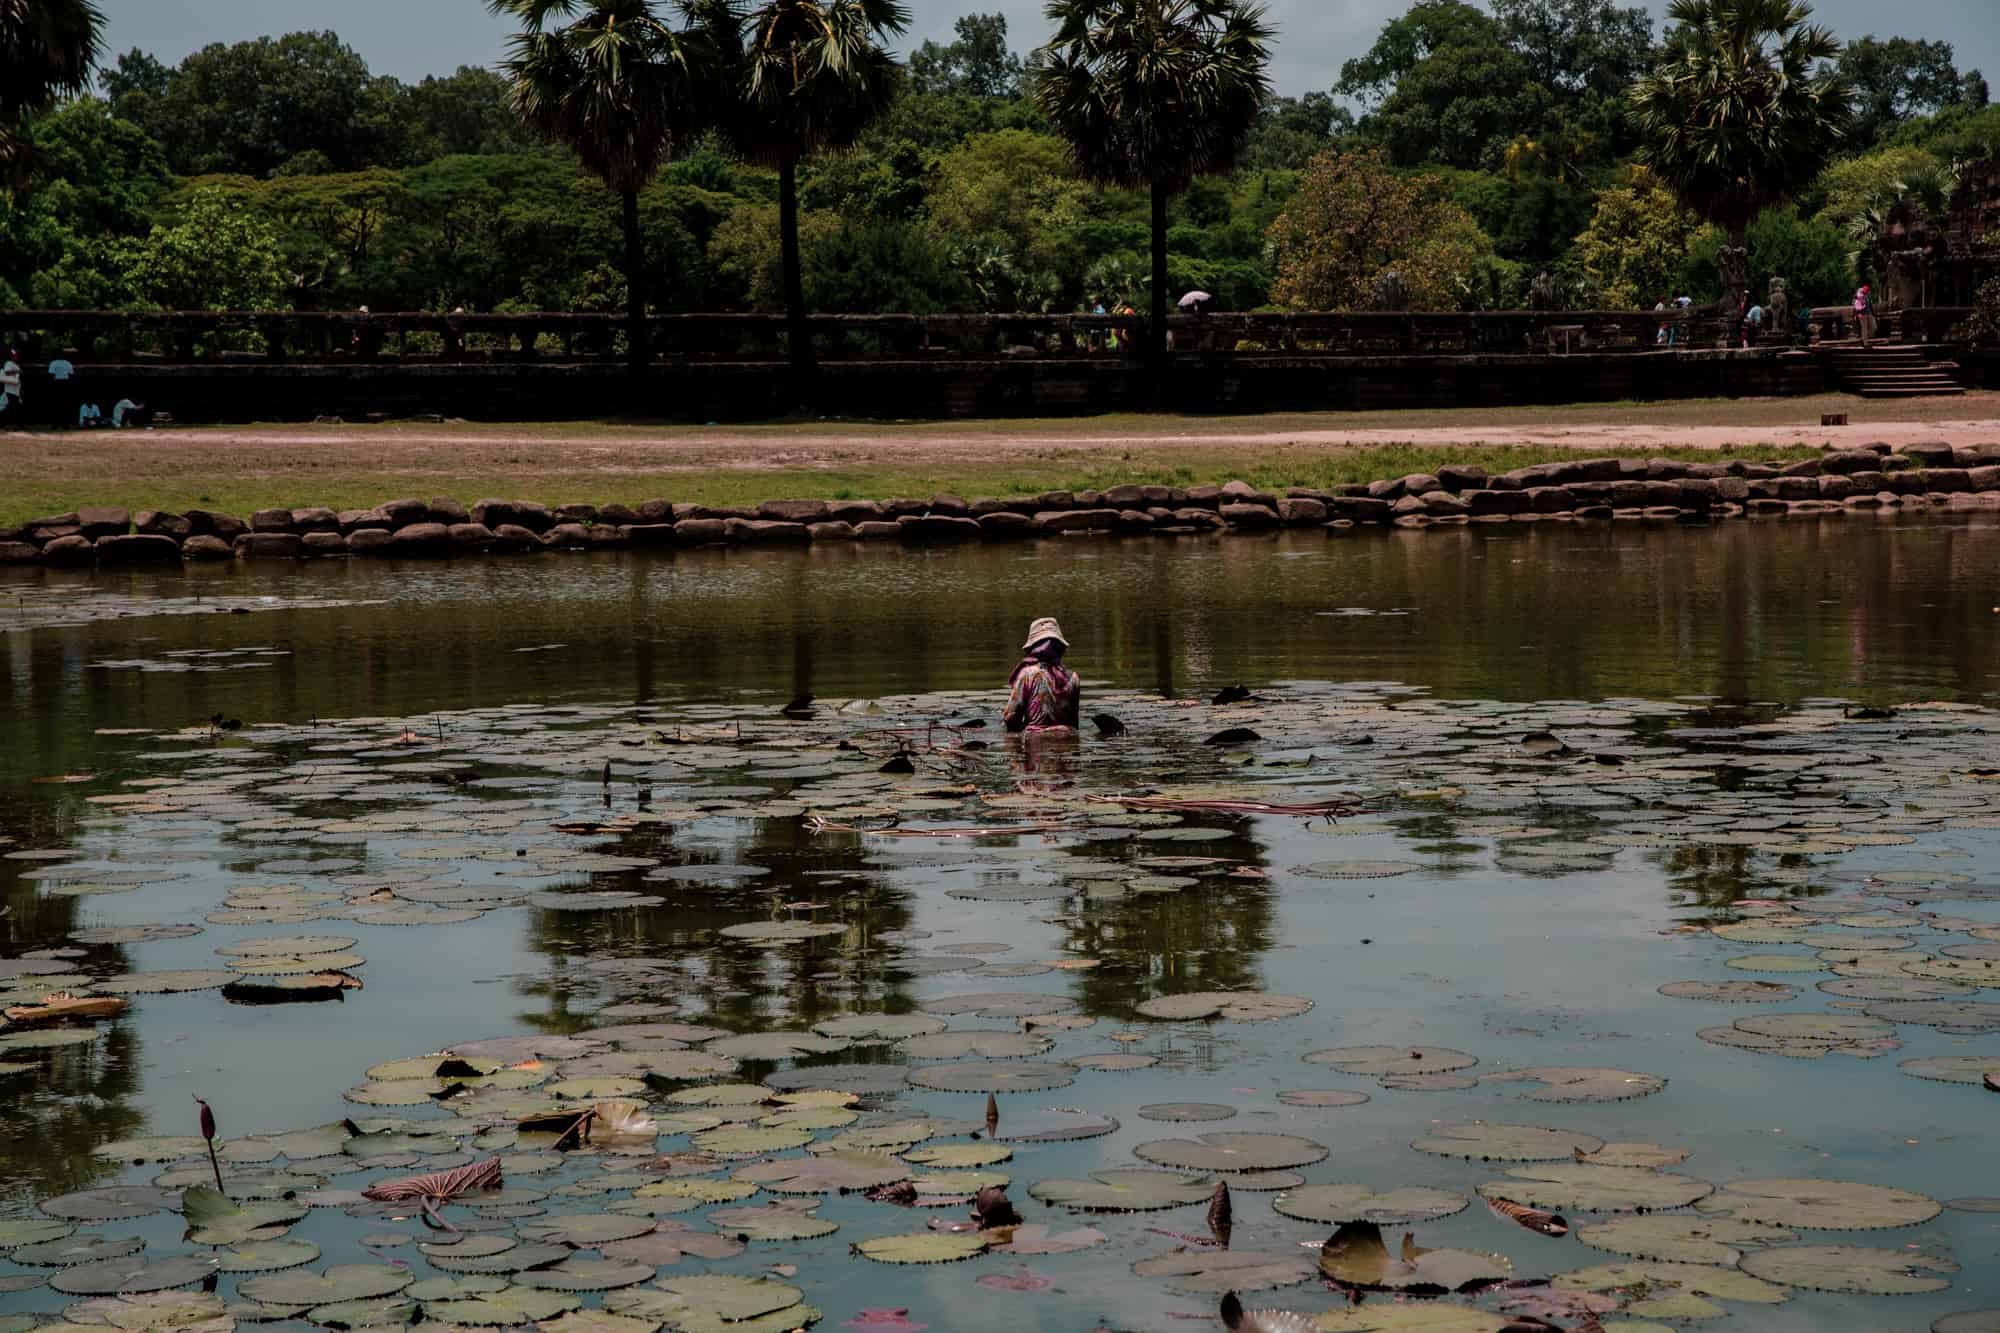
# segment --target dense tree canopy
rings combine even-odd
[[[624,310],[635,293],[655,312],[786,308],[781,157],[716,104],[705,136],[685,125],[656,175],[640,179],[628,249],[626,200],[573,145],[524,123],[504,72],[470,67],[407,83],[379,76],[333,33],[295,33],[199,50],[176,66],[135,50],[98,69],[94,96],[82,91],[96,51],[79,49],[44,102],[8,121],[36,168],[26,193],[0,196],[0,304],[95,306],[266,299],[306,309]],[[1520,305],[1542,271],[1567,303],[1654,303],[1664,285],[1713,301],[1723,235],[1632,171],[1669,137],[1647,131],[1631,89],[1695,49],[1686,11],[1661,33],[1632,0],[1420,0],[1393,16],[1329,89],[1264,98],[1201,170],[1164,173],[1180,192],[1164,227],[1167,287],[1207,289],[1224,309],[1330,303],[1371,306],[1382,269],[1395,267],[1418,303],[1442,308]],[[871,38],[869,113],[793,141],[835,150],[794,155],[799,295],[805,308],[828,310],[1072,310],[1145,304],[1152,283],[1153,159],[1130,171],[1086,170],[1033,87],[1058,27],[972,13],[950,35],[897,54],[884,36]],[[2000,110],[1942,42],[1841,33],[1803,75],[1849,85],[1854,116],[1848,137],[1827,149],[1791,152],[1782,190],[1758,189],[1743,212],[1753,291],[1785,275],[1797,301],[1835,301],[1872,260],[1864,238],[1893,209],[1941,212],[1962,164],[2000,154]],[[751,5],[651,0],[674,32],[698,26],[735,50],[754,34],[730,21]],[[166,281],[176,256],[208,262],[207,243],[238,247],[236,271],[190,266],[199,282]],[[1328,227],[1367,204],[1372,222],[1348,241],[1329,243]],[[1378,200],[1402,201],[1423,223],[1381,227]],[[1193,0],[1100,0],[1106,12],[1184,7]],[[1803,10],[1789,0],[1703,0],[1707,11],[1758,3]],[[831,0],[773,2],[769,14],[827,8]],[[1111,134],[1092,146],[1131,158],[1134,143]],[[638,0],[568,0],[568,15]]]

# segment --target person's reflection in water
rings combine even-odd
[[[1007,732],[1020,737],[1024,773],[1045,778],[1070,779],[1080,716],[1081,689],[1078,675],[1062,664],[1068,643],[1057,620],[1047,617],[1033,621],[1023,646],[1023,656],[1012,672],[1010,696],[1003,718]]]

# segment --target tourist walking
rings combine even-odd
[[[1864,284],[1856,290],[1853,301],[1853,308],[1863,349],[1869,348],[1875,331],[1871,291],[1870,285]]]
[[[22,386],[22,372],[18,350],[9,348],[0,364],[0,428],[16,429],[25,428]]]
[[[1057,620],[1049,616],[1033,621],[1010,680],[1010,696],[1003,717],[1007,731],[1036,734],[1073,733],[1080,723],[1080,678],[1062,664],[1068,643]]]
[[[48,363],[47,372],[51,382],[49,410],[52,422],[59,429],[66,429],[78,410],[80,396],[77,392],[76,369],[72,358],[76,353],[75,349],[67,348]]]

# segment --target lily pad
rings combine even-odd
[[[518,1274],[515,1279],[518,1284],[540,1290],[567,1292],[604,1291],[638,1284],[652,1279],[657,1271],[654,1264],[601,1258],[593,1259],[578,1255],[554,1265]]]
[[[943,1020],[923,1013],[897,1014],[862,1014],[848,1015],[814,1024],[813,1030],[820,1035],[854,1041],[871,1040],[896,1041],[943,1031],[948,1026]]]
[[[308,1241],[286,1238],[253,1241],[222,1252],[218,1257],[217,1270],[226,1273],[251,1273],[275,1271],[310,1264],[321,1256],[320,1246]]]
[[[471,1327],[511,1327],[551,1317],[580,1304],[579,1297],[563,1291],[540,1290],[516,1285],[500,1291],[463,1300],[428,1302],[424,1305],[424,1321]]]
[[[1738,1218],[1772,1226],[1830,1230],[1856,1230],[1913,1226],[1937,1216],[1942,1206],[1928,1196],[1893,1188],[1851,1182],[1793,1178],[1736,1180],[1704,1204],[1704,1212],[1726,1212]]]
[[[1313,1008],[1312,1001],[1304,997],[1251,991],[1232,992],[1198,992],[1158,997],[1138,1004],[1136,1012],[1150,1018],[1173,1021],[1212,1019],[1244,1022],[1277,1020],[1302,1014]]]
[[[1233,1118],[1238,1113],[1234,1107],[1220,1104],[1187,1102],[1189,1103],[1159,1103],[1142,1106],[1137,1110],[1140,1117],[1148,1120],[1173,1123],[1184,1122],[1210,1122]]]
[[[1055,1179],[1038,1182],[1027,1190],[1030,1196],[1044,1203],[1085,1212],[1134,1212],[1162,1210],[1208,1201],[1214,1192],[1215,1180],[1170,1172],[1138,1169],[1114,1169],[1092,1172],[1089,1179]]]
[[[1367,1221],[1385,1226],[1436,1220],[1462,1212],[1469,1204],[1469,1199],[1446,1190],[1412,1187],[1382,1191],[1360,1184],[1324,1184],[1301,1187],[1278,1195],[1272,1202],[1275,1212],[1301,1220],[1336,1225],[1353,1221]]]
[[[987,1059],[1010,1059],[1037,1056],[1049,1050],[1055,1044],[1049,1039],[1017,1030],[961,1029],[915,1036],[898,1042],[897,1050],[913,1059],[953,1060],[975,1057]]]
[[[1315,1263],[1301,1253],[1265,1252],[1186,1247],[1136,1262],[1132,1271],[1141,1277],[1165,1277],[1170,1290],[1192,1294],[1221,1294],[1233,1291],[1256,1291],[1296,1285],[1311,1279],[1317,1271]]]
[[[386,1265],[334,1265],[321,1272],[283,1272],[247,1279],[239,1285],[239,1294],[246,1298],[280,1306],[314,1306],[393,1295],[410,1285],[415,1276],[407,1269]]]
[[[1715,1188],[1708,1182],[1674,1173],[1572,1162],[1528,1165],[1509,1170],[1507,1179],[1480,1185],[1478,1192],[1485,1198],[1505,1198],[1539,1208],[1603,1212],[1646,1211],[1681,1207],[1708,1196]]]
[[[1200,1172],[1262,1171],[1309,1165],[1324,1159],[1329,1151],[1324,1146],[1307,1139],[1282,1134],[1214,1132],[1191,1139],[1156,1140],[1138,1145],[1132,1152],[1140,1159],[1167,1167]]]
[[[1768,1003],[1786,1000],[1798,994],[1798,988],[1780,983],[1753,981],[1708,982],[1700,981],[1680,981],[1661,986],[1658,992],[1671,998],[1697,999],[1720,1003]]]
[[[1787,1288],[1731,1268],[1696,1264],[1652,1262],[1634,1262],[1599,1265],[1560,1274],[1551,1279],[1551,1286],[1561,1291],[1610,1292],[1633,1288],[1652,1293],[1662,1289],[1700,1297],[1759,1304],[1778,1304],[1791,1299]]]
[[[1023,1256],[1069,1253],[1091,1248],[1104,1243],[1108,1238],[1104,1232],[1086,1226],[1059,1232],[1043,1224],[1027,1224],[1014,1228],[1007,1243],[994,1246],[992,1252]]]
[[[1745,1255],[1739,1266],[1744,1272],[1767,1281],[1811,1290],[1874,1295],[1918,1294],[1946,1290],[1952,1285],[1948,1275],[1959,1272],[1958,1265],[1948,1260],[1909,1251],[1845,1246],[1786,1246]]]
[[[239,974],[230,971],[177,970],[125,974],[98,981],[94,987],[95,992],[113,995],[182,993],[220,988],[237,980]]]
[[[1935,1081],[1979,1086],[1988,1075],[2000,1075],[2000,1056],[1944,1056],[1913,1059],[1900,1062],[1899,1069],[1911,1076]]]
[[[907,1164],[884,1154],[855,1151],[845,1151],[798,1159],[786,1159],[747,1166],[734,1173],[734,1179],[757,1185],[773,1193],[798,1194],[849,1193],[870,1189],[909,1178],[912,1173]]]
[[[1312,1052],[1303,1057],[1306,1062],[1331,1066],[1345,1073],[1377,1077],[1389,1075],[1416,1075],[1451,1072],[1478,1064],[1477,1058],[1464,1052],[1443,1048],[1375,1045],[1336,1048]]]
[[[773,1031],[720,1038],[704,1047],[704,1054],[735,1060],[771,1061],[793,1059],[807,1055],[829,1054],[847,1049],[851,1043],[845,1038],[823,1036],[807,1032]]]
[[[1797,1240],[1794,1231],[1726,1216],[1716,1217],[1674,1213],[1621,1216],[1582,1228],[1576,1233],[1580,1241],[1595,1248],[1644,1260],[1734,1267],[1744,1248],[1758,1248]]]
[[[924,1066],[910,1070],[907,1078],[911,1085],[938,1091],[964,1093],[1017,1093],[1043,1091],[1066,1086],[1074,1081],[1075,1069],[1067,1064],[994,1060]]]
[[[1657,1076],[1612,1068],[1548,1066],[1494,1073],[1482,1076],[1481,1083],[1535,1083],[1543,1085],[1527,1095],[1532,1100],[1563,1103],[1602,1103],[1630,1100],[1654,1094],[1666,1088],[1667,1080]]]
[[[861,1242],[855,1246],[856,1252],[869,1259],[889,1264],[933,1264],[953,1262],[974,1257],[987,1249],[991,1238],[982,1232],[950,1233],[928,1231],[881,1237]]]
[[[1418,1151],[1470,1160],[1528,1162],[1572,1160],[1576,1155],[1594,1153],[1605,1145],[1602,1139],[1583,1133],[1521,1125],[1477,1122],[1440,1127],[1431,1135],[1413,1142],[1410,1146]]]
[[[780,1205],[716,1210],[707,1215],[707,1221],[722,1233],[750,1241],[769,1241],[778,1242],[808,1240],[833,1233],[839,1228],[836,1222],[818,1217],[808,1209],[789,1202]]]
[[[1455,1292],[1504,1280],[1512,1273],[1512,1263],[1503,1256],[1458,1250],[1421,1248],[1406,1235],[1399,1254],[1391,1254],[1376,1223],[1362,1221],[1343,1224],[1322,1248],[1317,1268],[1325,1276],[1338,1284],[1365,1289],[1423,1292]]]
[[[143,1294],[187,1286],[208,1279],[217,1272],[215,1260],[209,1255],[188,1255],[149,1260],[143,1253],[125,1257],[98,1261],[65,1268],[50,1279],[49,1286],[60,1293],[79,1295]]]

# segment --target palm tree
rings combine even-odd
[[[519,21],[523,30],[510,39],[510,56],[501,66],[510,79],[514,108],[528,126],[565,145],[622,200],[630,362],[636,376],[647,362],[643,247],[640,233],[639,194],[670,156],[700,133],[714,100],[717,59],[697,5],[681,4],[682,13],[696,12],[697,23],[690,30],[677,31],[660,18],[654,0],[486,0],[492,13]]]
[[[1635,86],[1631,95],[1643,141],[1638,155],[1691,209],[1723,229],[1740,257],[1749,224],[1762,210],[1788,199],[1814,179],[1845,134],[1849,118],[1849,90],[1829,66],[1843,48],[1827,28],[1807,22],[1813,10],[1807,0],[1671,0],[1665,59]]]
[[[904,32],[910,21],[910,10],[898,0],[762,0],[747,16],[741,56],[741,96],[729,134],[744,155],[778,170],[780,181],[779,220],[789,351],[795,369],[809,372],[814,359],[806,319],[798,228],[797,166],[816,152],[850,147],[891,102],[897,87],[900,67],[880,43]]]
[[[62,97],[86,91],[99,57],[103,16],[94,0],[0,0],[0,169],[6,170],[18,188],[29,149],[23,130],[23,120]]]
[[[1037,57],[1031,83],[1039,106],[1069,142],[1081,173],[1097,182],[1151,190],[1153,310],[1149,335],[1154,357],[1163,359],[1166,350],[1168,205],[1199,176],[1227,171],[1235,166],[1271,90],[1266,70],[1273,32],[1261,7],[1246,0],[1050,0],[1046,13],[1058,31]]]

